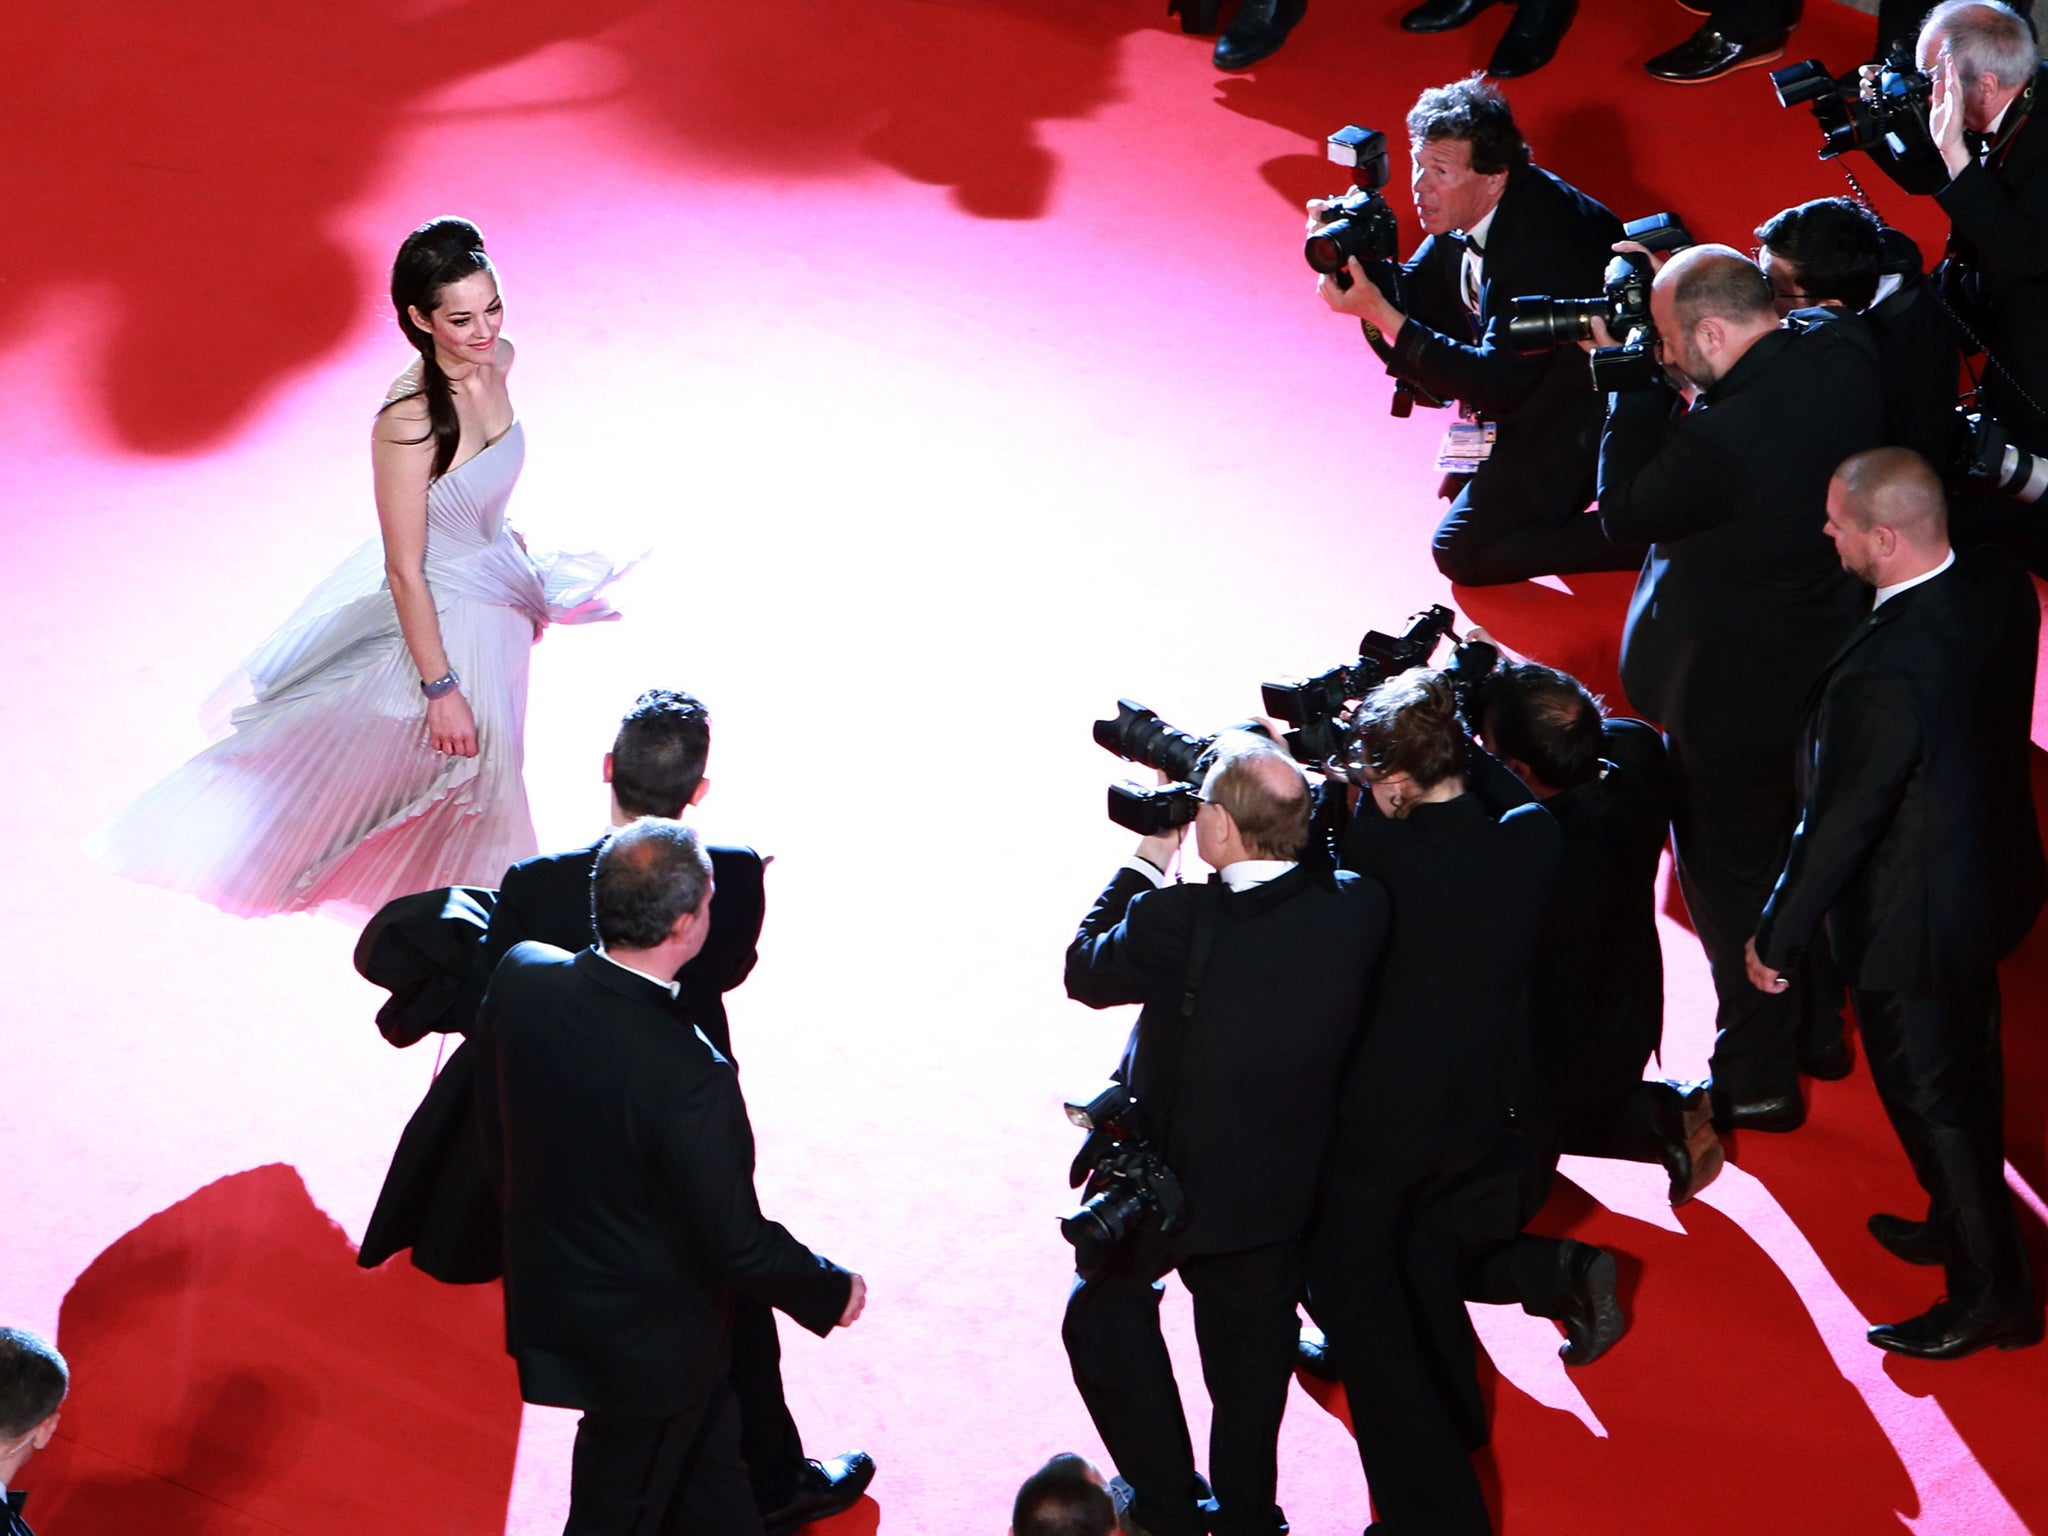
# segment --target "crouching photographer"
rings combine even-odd
[[[1090,1184],[1091,1203],[1064,1225],[1079,1244],[1080,1271],[1067,1304],[1063,1333],[1078,1389],[1120,1474],[1133,1490],[1129,1518],[1154,1536],[1275,1536],[1287,1528],[1275,1501],[1277,1440],[1292,1373],[1302,1281],[1298,1252],[1334,1112],[1338,1071],[1360,1025],[1367,984],[1387,930],[1386,897],[1372,881],[1303,863],[1311,800],[1301,770],[1271,742],[1246,732],[1225,732],[1207,753],[1193,825],[1198,853],[1217,873],[1205,884],[1167,883],[1184,827],[1145,837],[1084,919],[1065,959],[1068,995],[1094,1008],[1143,1004],[1119,1073],[1124,1092],[1069,1111],[1091,1119],[1091,1156],[1106,1138],[1121,1143],[1117,1171]],[[1160,1279],[1176,1269],[1193,1297],[1196,1332],[1214,1410],[1208,1463],[1215,1504],[1197,1473],[1186,1420],[1159,1325]]]
[[[1505,339],[1509,301],[1522,294],[1593,294],[1622,225],[1604,206],[1534,164],[1504,95],[1479,79],[1466,79],[1424,92],[1408,115],[1414,204],[1427,238],[1404,265],[1375,261],[1376,278],[1355,258],[1324,270],[1318,291],[1332,310],[1357,318],[1395,381],[1397,413],[1414,399],[1461,402],[1468,420],[1453,426],[1440,461],[1449,471],[1442,491],[1453,503],[1435,533],[1433,552],[1440,572],[1456,583],[1482,586],[1565,572],[1636,568],[1641,551],[1615,549],[1586,509],[1592,499],[1601,410],[1582,357],[1569,351],[1526,355]],[[1384,246],[1367,254],[1391,252],[1390,214]],[[1312,216],[1333,205],[1311,203]]]

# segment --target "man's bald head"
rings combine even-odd
[[[1768,281],[1755,263],[1738,251],[1723,245],[1694,246],[1675,254],[1658,275],[1654,289],[1668,298],[1679,332],[1688,334],[1700,321],[1716,317],[1738,327],[1776,326],[1777,318]]]
[[[1887,446],[1855,455],[1838,467],[1833,478],[1841,490],[1840,509],[1865,534],[1879,527],[1890,528],[1901,541],[1922,552],[1945,553],[1947,546],[1947,510],[1940,478],[1922,456],[1908,449]]]
[[[1264,739],[1246,732],[1242,739],[1227,739],[1203,786],[1204,796],[1228,813],[1247,849],[1254,857],[1287,860],[1298,859],[1306,845],[1310,815],[1310,799],[1306,780],[1293,759]]]

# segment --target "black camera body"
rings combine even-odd
[[[1807,104],[1823,132],[1819,159],[1831,159],[1853,150],[1870,151],[1885,143],[1894,155],[1906,155],[1911,140],[1923,139],[1932,91],[1931,77],[1916,68],[1912,43],[1897,42],[1875,74],[1871,99],[1864,99],[1860,74],[1855,69],[1840,77],[1831,76],[1819,60],[1809,60],[1771,72],[1770,78],[1782,108]]]
[[[1196,737],[1170,726],[1155,712],[1127,699],[1119,699],[1115,718],[1095,721],[1092,730],[1094,742],[1121,758],[1160,771],[1175,781],[1155,788],[1126,783],[1111,786],[1108,792],[1108,814],[1112,823],[1143,836],[1161,835],[1192,822],[1200,808],[1199,783],[1206,774],[1218,735]],[[1263,736],[1270,734],[1257,721],[1248,721],[1237,727]]]
[[[1592,351],[1591,368],[1594,389],[1603,393],[1652,387],[1663,375],[1655,356],[1655,336],[1649,301],[1655,273],[1650,256],[1638,251],[1617,252],[1605,270],[1602,296],[1590,299],[1562,299],[1545,296],[1523,296],[1512,299],[1505,326],[1508,343],[1522,353],[1551,350],[1594,338],[1594,321],[1601,321],[1619,344]],[[1626,223],[1623,236],[1658,254],[1682,249],[1695,243],[1676,215],[1663,213]]]
[[[1110,1252],[1147,1223],[1168,1236],[1186,1226],[1186,1198],[1178,1179],[1151,1140],[1151,1131],[1137,1103],[1123,1083],[1112,1082],[1090,1099],[1065,1104],[1068,1119],[1089,1133],[1069,1172],[1070,1187],[1085,1186],[1083,1204],[1060,1219],[1060,1233],[1076,1249],[1076,1271],[1085,1278],[1099,1271]]]
[[[1361,698],[1384,680],[1414,667],[1426,665],[1441,639],[1451,631],[1455,615],[1443,605],[1434,605],[1412,618],[1408,630],[1398,637],[1371,630],[1360,640],[1358,660],[1341,664],[1312,677],[1261,684],[1261,697],[1266,712],[1292,726],[1285,743],[1298,762],[1313,766],[1325,765],[1340,755],[1347,735],[1340,720],[1346,701]]]
[[[1399,234],[1397,218],[1379,190],[1390,180],[1390,160],[1384,132],[1351,125],[1328,137],[1326,148],[1329,159],[1352,170],[1352,192],[1324,209],[1324,222],[1306,238],[1303,256],[1314,271],[1330,276],[1340,289],[1349,289],[1352,280],[1345,266],[1354,257],[1364,266],[1393,259],[1398,251]]]
[[[1956,470],[1965,478],[2001,492],[2023,503],[2036,503],[2048,494],[2048,456],[2034,454],[2013,441],[2000,423],[1980,411],[1961,413]]]

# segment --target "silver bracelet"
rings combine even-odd
[[[460,684],[459,676],[451,669],[440,678],[431,682],[423,680],[420,685],[422,691],[428,700],[437,700],[457,690]]]

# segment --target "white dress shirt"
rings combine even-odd
[[[679,984],[671,978],[663,978],[643,971],[618,961],[608,954],[601,944],[594,949],[599,958],[632,975],[664,988],[673,1000],[678,998],[680,990]]]
[[[1218,871],[1225,885],[1233,891],[1247,890],[1271,880],[1296,867],[1297,861],[1245,859],[1231,863]],[[1144,876],[1157,888],[1166,884],[1166,873],[1144,859],[1134,855],[1123,866]]]
[[[1891,598],[1918,585],[1928,581],[1941,574],[1954,564],[1955,556],[1952,548],[1941,563],[1927,572],[1904,581],[1877,589],[1873,600],[1873,611]]]

